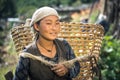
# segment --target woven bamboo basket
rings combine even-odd
[[[74,50],[75,55],[78,57],[78,56],[82,56],[86,54],[90,55],[94,55],[94,57],[81,62],[80,63],[81,66],[79,75],[75,78],[73,79],[76,80],[92,80],[95,75],[93,69],[93,68],[97,66],[96,61],[97,60],[98,60],[100,52],[101,47],[104,34],[104,29],[101,25],[93,24],[76,23],[66,23],[62,22],[61,25],[61,31],[59,35],[59,38],[63,38],[67,40],[70,44],[71,45],[73,50]]]
[[[75,23],[69,23],[61,22],[61,31],[59,35],[58,36],[59,38],[63,38],[67,40],[70,44],[71,45],[73,50],[74,50],[74,52],[77,57],[85,55],[85,54],[89,55],[93,55],[95,56],[95,60],[94,58],[86,59],[85,61],[81,61],[80,64],[81,66],[79,75],[75,78],[72,80],[92,80],[94,76],[93,71],[93,67],[96,66],[96,60],[98,60],[100,52],[101,44],[102,46],[102,41],[104,34],[104,30],[102,26],[101,25],[91,24]],[[12,36],[17,52],[20,52],[24,47],[32,42],[34,38],[34,33],[32,31],[31,27],[25,25],[21,25],[21,26],[14,27],[11,31]]]
[[[16,50],[18,53],[24,49],[25,47],[26,46],[32,42],[33,42],[34,38],[34,34],[32,29],[29,25],[30,20],[28,20],[30,19],[26,20],[26,23],[19,26],[14,27],[11,29],[11,33],[12,37]]]

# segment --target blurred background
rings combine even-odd
[[[104,27],[105,31],[105,34],[102,47],[100,56],[99,65],[100,66],[103,80],[120,80],[120,0],[28,0],[0,0],[0,80],[5,80],[4,75],[10,70],[14,72],[18,59],[18,55],[16,51],[10,34],[10,30],[14,27],[25,23],[25,21],[27,18],[31,18],[32,15],[35,10],[43,6],[50,6],[56,9],[60,15],[60,20],[66,22],[76,22],[91,23],[95,23],[100,24]]]

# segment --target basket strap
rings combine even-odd
[[[66,49],[63,43],[63,40],[55,39],[56,44],[57,44],[60,51],[59,55],[60,53],[60,60],[66,60],[67,56],[66,55]]]
[[[96,74],[99,78],[99,80],[102,80],[101,71],[98,64],[96,59],[95,56],[91,56],[90,58],[90,62],[92,65],[92,69],[93,73],[92,74],[96,73]],[[95,62],[93,65],[93,59]],[[94,65],[95,64],[95,67]],[[93,78],[93,77],[92,76],[92,78]]]

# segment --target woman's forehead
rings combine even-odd
[[[44,18],[40,21],[59,21],[59,18],[56,16],[48,16]]]

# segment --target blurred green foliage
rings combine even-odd
[[[0,20],[2,18],[15,17],[16,11],[16,7],[14,1],[15,0],[0,0]]]
[[[17,10],[17,15],[19,16],[23,15],[21,16],[30,17],[31,17],[34,11],[38,8],[44,6],[58,6],[56,7],[65,6],[69,6],[67,5],[72,6],[76,4],[74,4],[76,1],[79,2],[77,1],[82,2],[79,0],[28,0],[30,1],[22,0],[18,0],[17,2],[16,0]]]
[[[103,80],[119,80],[120,78],[120,40],[115,39],[111,36],[105,36],[104,39],[101,51],[101,55],[99,56],[101,56],[100,67],[101,67]]]
[[[81,0],[82,3],[89,3],[97,0]]]
[[[13,9],[13,11],[15,7],[16,12],[17,10],[16,16],[20,16],[31,17],[33,12],[37,9],[35,8],[38,8],[44,6],[58,6],[56,7],[65,6],[80,6],[81,5],[81,1],[84,3],[90,3],[94,1],[95,0],[28,0],[30,1],[24,0],[11,0],[14,1],[15,5],[14,3]],[[11,5],[13,5],[12,3]]]
[[[11,65],[7,66],[0,68],[0,80],[7,80],[5,78],[5,74],[9,71],[10,71],[14,72],[16,67],[16,65]]]
[[[33,16],[32,15],[32,14],[36,9],[37,8],[44,6],[58,6],[56,7],[65,6],[79,6],[83,3],[90,3],[96,0],[28,0],[30,1],[24,0],[0,0],[0,11],[1,15],[0,13],[0,18],[16,17],[19,17],[24,16],[25,18]]]

